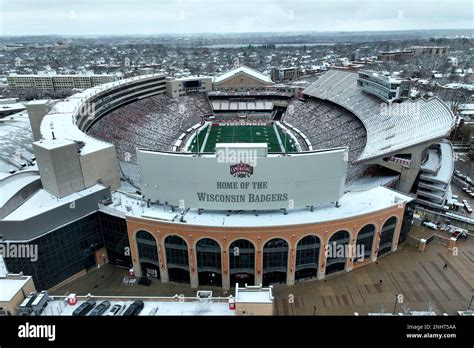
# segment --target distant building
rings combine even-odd
[[[368,70],[359,70],[357,82],[358,87],[366,92],[377,96],[386,102],[391,102],[395,100],[408,98],[410,94],[410,81],[392,77],[392,76]]]
[[[183,96],[192,93],[204,93],[212,91],[212,77],[192,77],[180,78],[168,77],[166,80],[166,91],[167,95],[173,98]]]
[[[287,68],[272,68],[271,73],[271,79],[275,82],[281,82],[292,81],[297,79],[301,76],[301,72],[300,68],[296,67],[291,67]]]
[[[413,46],[407,49],[410,51],[412,51],[415,56],[422,55],[422,54],[437,55],[444,55],[448,53],[449,53],[449,47],[445,46]]]
[[[214,90],[238,90],[259,89],[263,89],[269,85],[273,85],[274,83],[269,76],[262,73],[254,69],[242,65],[216,77],[214,77],[213,84]]]
[[[395,61],[404,59],[409,58],[414,56],[414,52],[411,50],[406,50],[402,51],[391,51],[379,52],[378,56],[378,60],[383,61]]]
[[[119,78],[115,75],[100,75],[89,73],[74,75],[58,75],[54,72],[43,72],[38,74],[26,75],[10,74],[7,78],[7,82],[10,89],[19,93],[26,93],[35,90],[41,92],[53,92],[61,90],[84,89],[90,88],[105,83],[115,81]]]
[[[401,51],[391,51],[379,52],[378,59],[381,61],[395,61],[421,55],[444,55],[449,53],[449,47],[445,46],[413,46]]]

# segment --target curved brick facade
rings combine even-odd
[[[321,245],[317,273],[317,279],[324,279],[326,272],[326,259],[324,249],[333,234],[342,230],[348,231],[350,235],[349,246],[355,245],[359,231],[368,224],[376,226],[370,256],[361,262],[354,262],[351,258],[347,258],[344,271],[349,271],[375,261],[377,256],[382,228],[387,220],[392,217],[396,217],[396,223],[392,241],[391,251],[396,251],[405,208],[405,204],[393,206],[373,213],[360,216],[354,216],[342,219],[318,223],[280,226],[260,227],[201,226],[184,223],[167,222],[143,218],[127,217],[127,223],[133,264],[138,275],[142,274],[139,260],[137,242],[135,236],[138,231],[146,231],[153,235],[157,243],[157,253],[159,260],[160,281],[168,282],[168,271],[164,241],[167,236],[174,235],[179,236],[186,242],[188,255],[190,279],[190,285],[196,289],[199,285],[197,268],[196,245],[198,241],[204,238],[210,238],[217,242],[220,247],[222,286],[225,290],[234,284],[230,284],[229,257],[229,248],[232,242],[241,239],[249,240],[255,248],[255,266],[254,275],[256,284],[262,283],[263,263],[263,249],[266,242],[275,238],[280,238],[288,242],[288,255],[286,285],[292,285],[295,281],[295,267],[297,246],[299,241],[306,236],[311,235],[317,236],[320,240]]]

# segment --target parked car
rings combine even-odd
[[[96,303],[96,301],[92,299],[89,300],[83,303],[77,308],[74,311],[72,315],[75,316],[84,316],[91,311],[94,307]]]
[[[120,303],[122,304],[115,304],[110,310],[107,314],[107,316],[117,316],[119,315],[125,310],[126,306],[127,305]]]
[[[434,230],[438,230],[438,226],[436,224],[429,221],[425,221],[424,223],[423,221],[423,226],[425,226],[429,228]]]
[[[455,231],[451,233],[450,232],[451,237],[456,238],[454,239],[459,240],[460,238],[465,239],[469,238],[468,237],[467,233],[459,231]]]
[[[151,279],[150,279],[147,277],[141,277],[138,283],[140,285],[149,286],[151,283]]]
[[[103,301],[93,309],[89,315],[92,316],[100,316],[105,313],[110,306],[111,305],[109,301]]]
[[[139,300],[135,300],[128,308],[123,315],[126,316],[137,316],[141,311],[144,307],[144,305],[143,301]]]

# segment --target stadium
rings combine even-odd
[[[369,71],[351,72],[330,70],[304,89],[290,85],[277,85],[267,76],[244,65],[216,77],[173,78],[160,75],[147,75],[124,79],[88,89],[59,102],[37,101],[30,103],[27,108],[33,135],[36,167],[0,177],[0,184],[7,194],[0,202],[3,243],[39,245],[39,262],[6,257],[5,262],[10,272],[20,271],[33,276],[37,289],[49,289],[76,277],[92,267],[108,262],[166,282],[186,283],[195,289],[206,284],[228,289],[236,284],[287,284],[313,279],[319,280],[366,265],[396,250],[409,234],[415,203],[436,210],[442,210],[452,196],[449,187],[454,168],[452,146],[446,139],[454,126],[454,117],[448,106],[439,97],[410,99],[408,82]],[[361,251],[354,254],[324,252],[337,247]]]

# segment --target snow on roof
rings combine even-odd
[[[18,277],[13,278],[5,277],[0,278],[0,302],[7,302],[11,301],[16,294],[24,287],[31,277],[29,276],[24,276]]]
[[[256,70],[243,65],[242,65],[224,73],[224,74],[214,77],[213,83],[220,83],[232,77],[241,73],[243,73],[261,81],[265,83],[267,83],[272,84],[273,82],[269,76],[262,73]]]
[[[105,92],[116,87],[132,83],[138,80],[144,80],[158,76],[158,75],[144,75],[106,83],[87,89],[68,98],[64,101],[55,104],[50,111],[44,118],[41,124],[41,133],[44,139],[53,139],[52,132],[56,138],[61,138],[73,141],[82,141],[85,145],[81,150],[81,155],[84,155],[113,146],[112,144],[105,142],[89,136],[82,131],[76,124],[76,117],[79,112],[88,110],[81,110],[82,106],[90,101],[94,105],[93,99],[97,94]]]
[[[400,201],[409,202],[414,199],[407,195],[380,186],[363,192],[347,192],[340,198],[338,207],[331,203],[315,206],[313,212],[307,208],[288,209],[285,216],[280,210],[266,211],[259,211],[257,215],[254,211],[241,211],[228,213],[227,211],[190,209],[182,215],[183,223],[176,219],[170,223],[176,224],[180,223],[204,226],[242,227],[294,225],[318,223],[337,220],[360,215],[364,215],[382,210],[398,204]],[[121,192],[112,193],[114,204],[107,207],[107,209],[114,209],[131,217],[143,217],[144,212],[151,210],[172,213],[171,207],[155,204],[148,207],[140,205],[141,199]]]
[[[36,171],[31,171],[22,171],[5,177],[0,179],[0,190],[2,193],[0,196],[0,208],[4,206],[7,201],[12,197],[21,189],[31,183],[35,181],[40,179],[39,173]]]
[[[333,102],[349,110],[360,119],[366,129],[367,135],[367,142],[357,161],[361,161],[385,156],[416,145],[422,143],[443,138],[448,134],[454,125],[454,116],[448,106],[440,99],[436,97],[426,100],[421,98],[415,101],[409,100],[396,104],[392,104],[391,109],[382,107],[379,99],[365,93],[357,87],[357,81],[358,75],[354,73],[335,70],[331,70],[303,91],[306,95]]]
[[[273,303],[272,287],[267,288],[263,288],[260,286],[247,286],[243,288],[239,287],[237,283],[236,290],[236,294],[235,303],[266,303],[270,304]]]
[[[438,182],[445,184],[447,184],[450,182],[454,170],[453,151],[451,143],[447,142],[441,142],[440,145],[441,161],[441,165],[436,173],[437,174],[429,173],[421,173],[420,178],[427,180]]]
[[[40,190],[32,196],[24,203],[3,219],[6,221],[24,220],[35,216],[57,207],[69,204],[79,199],[92,193],[100,191],[104,188],[101,184],[97,184],[89,188],[69,195],[62,198],[58,198],[50,193],[43,189]]]
[[[205,316],[214,315],[222,316],[227,315],[235,315],[235,310],[229,309],[228,301],[221,301],[201,302],[197,300],[190,302],[186,301],[180,302],[177,299],[173,301],[169,301],[169,299],[159,299],[147,300],[142,298],[144,303],[144,307],[138,316],[145,316],[149,315],[164,316],[179,315],[186,316],[207,315]],[[47,306],[41,315],[46,316],[55,315],[68,316],[72,315],[73,311],[86,301],[78,301],[74,306],[68,305],[64,306],[64,300],[62,299],[58,300],[49,301]],[[127,308],[133,302],[130,298],[126,298],[121,301],[113,300],[109,300],[111,309],[116,304],[126,304]],[[95,298],[98,304],[99,303],[107,298],[101,297],[101,299]]]
[[[15,103],[13,104],[0,104],[0,113],[5,112],[20,111],[26,109],[26,108],[23,104],[19,103]]]
[[[438,170],[441,164],[440,158],[437,149],[429,149],[428,154],[428,158],[425,163],[424,162],[421,166],[422,171],[428,171],[426,172],[436,173]]]

